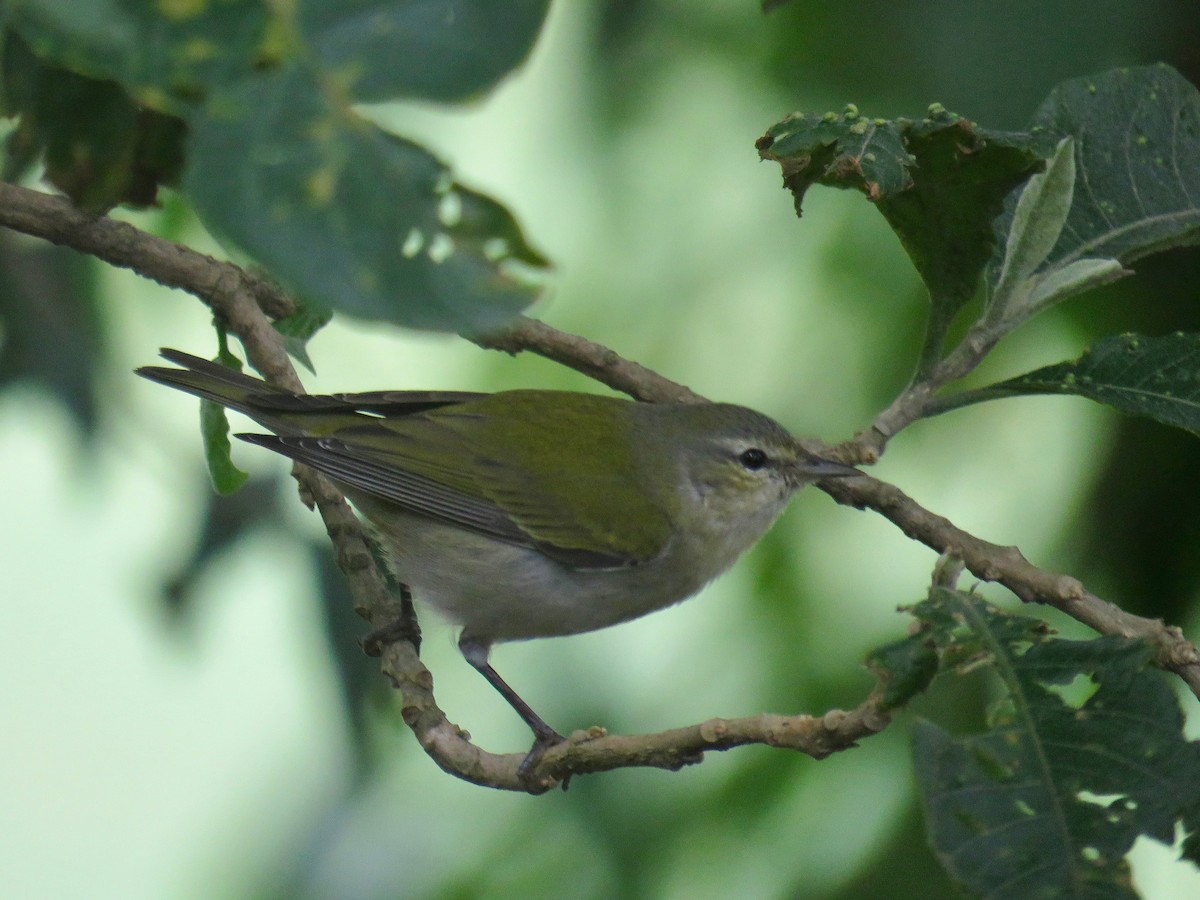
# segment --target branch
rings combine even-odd
[[[858,434],[840,449],[851,456],[858,452],[864,460],[875,461],[881,456],[889,440],[904,428],[930,413],[937,403],[937,393],[947,385],[967,375],[977,367],[1007,331],[1005,327],[990,323],[985,320],[974,325],[955,348],[926,374],[919,372],[912,382],[874,421],[871,426]]]
[[[898,526],[905,535],[943,554],[962,560],[967,569],[981,580],[1000,583],[1025,602],[1036,602],[1052,606],[1100,633],[1147,639],[1156,646],[1156,664],[1179,675],[1193,693],[1200,697],[1200,651],[1185,638],[1178,627],[1129,613],[1089,592],[1075,577],[1048,572],[1031,564],[1015,546],[1002,546],[978,538],[922,507],[897,487],[865,475],[851,479],[830,479],[819,486],[840,503],[861,509],[873,509]]]
[[[65,198],[46,194],[0,181],[0,225],[94,256],[117,267],[129,269],[162,285],[185,290],[205,300],[215,292],[229,290],[236,286],[249,292],[260,308],[273,318],[282,318],[295,311],[294,302],[272,282],[231,263],[220,261],[182,245],[155,236],[112,218],[85,213]]]
[[[276,320],[295,313],[295,303],[278,285],[266,278],[106,216],[93,216],[78,209],[69,200],[0,181],[0,225],[85,253],[121,268],[129,269],[160,284],[192,293],[216,311],[226,316],[237,315],[245,326],[249,326],[245,310],[220,298],[228,293],[242,291],[248,293],[263,313]],[[539,321],[521,317],[505,329],[473,340],[478,346],[510,353],[531,352],[574,369],[618,391],[647,401],[699,402],[704,398],[597,343],[558,330]],[[270,365],[276,376],[285,376],[277,358]],[[276,382],[290,390],[300,390],[298,382]]]
[[[580,372],[603,384],[643,401],[654,402],[705,402],[703,397],[639,364],[623,358],[613,350],[579,336],[559,331],[537,320],[519,317],[513,325],[487,336],[473,339],[479,347],[504,351],[513,355],[525,351],[532,352]]]
[[[448,721],[434,700],[431,676],[417,658],[413,645],[399,640],[383,647],[383,670],[403,696],[402,717],[416,735],[424,751],[447,773],[482,786],[538,794],[566,781],[572,776],[632,767],[648,767],[674,770],[701,762],[705,750],[724,750],[748,744],[762,744],[801,751],[818,760],[856,745],[857,741],[884,730],[891,718],[882,708],[879,687],[861,705],[850,711],[832,710],[821,716],[785,716],[768,714],[734,719],[713,719],[691,726],[643,735],[608,735],[601,727],[573,733],[566,741],[548,749],[536,768],[537,783],[531,784],[517,774],[526,753],[492,754],[471,743],[468,735]]]
[[[476,747],[438,708],[432,691],[432,677],[409,642],[395,642],[383,647],[383,670],[403,695],[403,716],[424,749],[447,772],[476,783],[499,788],[539,792],[572,775],[631,766],[649,766],[673,769],[699,761],[701,753],[755,742],[794,749],[821,759],[883,729],[889,722],[875,692],[851,712],[831,711],[820,717],[764,715],[739,719],[718,719],[653,735],[611,736],[597,730],[578,733],[546,753],[536,772],[541,782],[531,787],[516,776],[523,754],[495,755]],[[279,288],[257,275],[105,217],[89,217],[62,199],[0,182],[0,224],[67,246],[198,296],[243,341],[249,361],[272,383],[292,391],[303,390],[280,337],[268,318],[288,315],[295,306]],[[1087,592],[1077,580],[1037,569],[1014,548],[987,543],[923,508],[894,487],[865,475],[850,479],[832,479],[819,485],[841,504],[878,511],[908,535],[939,552],[957,556],[979,578],[1002,583],[1024,600],[1048,603],[1102,633],[1149,637],[1158,647],[1158,663],[1175,672],[1200,696],[1200,654],[1175,628],[1129,614]],[[598,344],[522,318],[504,331],[475,341],[481,346],[515,353],[529,351],[560,362],[617,389],[647,400],[701,401],[696,394]],[[376,628],[394,623],[403,613],[402,599],[391,593],[377,570],[357,519],[332,483],[304,466],[293,468],[304,501],[320,513],[354,597],[355,609]],[[849,461],[869,456],[862,446],[829,447],[813,443],[814,451]]]

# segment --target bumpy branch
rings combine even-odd
[[[533,783],[517,777],[522,754],[494,755],[479,748],[437,708],[431,677],[411,644],[401,641],[383,647],[382,668],[403,695],[403,717],[427,753],[447,772],[481,785],[539,793],[575,774],[633,766],[676,768],[699,761],[703,752],[757,742],[794,749],[821,758],[885,728],[889,720],[875,691],[854,711],[831,711],[820,717],[764,715],[738,719],[720,719],[652,735],[610,736],[598,730],[577,733],[545,754]],[[243,341],[249,360],[270,382],[290,390],[303,390],[279,335],[269,322],[295,311],[293,302],[272,282],[229,262],[220,261],[115,220],[87,215],[63,199],[0,182],[0,225],[72,248],[199,297]],[[1127,613],[1087,592],[1075,578],[1049,573],[1030,564],[1016,548],[998,546],[975,537],[925,509],[891,485],[865,475],[820,484],[838,503],[878,511],[912,538],[943,554],[958,557],[977,578],[1002,583],[1025,601],[1048,603],[1102,633],[1146,637],[1157,644],[1159,664],[1179,674],[1200,697],[1200,653],[1175,628]],[[645,400],[703,401],[698,395],[596,343],[523,318],[503,331],[475,341],[481,346],[513,353],[531,351],[580,371],[605,384]],[[403,614],[402,600],[390,592],[375,566],[358,521],[333,484],[308,468],[294,467],[303,500],[320,513],[352,591],[357,611],[374,627],[388,626]],[[852,463],[873,457],[872,447],[852,442],[833,448],[813,443],[810,449]]]

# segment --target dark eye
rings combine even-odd
[[[767,454],[762,450],[758,448],[749,448],[741,453],[738,457],[738,460],[743,467],[751,471],[755,471],[760,469],[765,466],[768,460]]]

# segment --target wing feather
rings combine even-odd
[[[637,560],[623,555],[561,547],[538,539],[523,529],[498,505],[491,500],[461,491],[419,474],[399,468],[395,462],[380,458],[338,438],[297,437],[239,433],[239,438],[274,451],[312,467],[338,481],[373,497],[394,503],[404,510],[520,546],[535,548],[564,564],[576,568],[603,569],[633,565]]]

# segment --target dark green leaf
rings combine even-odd
[[[444,101],[465,99],[490,87],[523,60],[536,40],[550,0],[448,0],[417,2],[410,0],[353,0],[330,3],[325,0],[299,0],[295,17],[303,40],[310,45],[322,69],[339,75],[339,85],[357,101],[379,101],[413,96]]]
[[[1028,135],[988,131],[935,105],[922,121],[865,119],[851,106],[844,114],[796,114],[773,126],[757,144],[762,158],[778,161],[783,169],[785,186],[793,192],[798,214],[805,191],[814,184],[859,190],[876,204],[898,236],[928,288],[933,303],[929,343],[938,346],[956,312],[971,298],[996,242],[991,223],[1001,213],[1005,196],[1040,167],[1054,144]]]
[[[387,692],[380,677],[379,664],[363,652],[361,641],[366,629],[365,621],[354,613],[355,600],[344,573],[339,569],[327,543],[312,541],[308,546],[320,587],[322,620],[326,646],[335,675],[348,722],[355,764],[355,777],[361,779],[368,775],[373,763],[368,718],[371,702]],[[391,574],[385,567],[380,573]]]
[[[446,101],[466,99],[494,85],[528,55],[545,18],[550,0],[422,0],[345,0],[337,3],[303,0],[293,4],[271,4],[255,0],[155,4],[114,0],[24,0],[9,12],[8,20],[42,55],[71,70],[97,78],[117,79],[148,107],[183,114],[221,88],[227,88],[261,70],[303,58],[337,84],[346,98],[360,102],[415,97]]]
[[[880,680],[883,686],[883,709],[892,709],[900,706],[926,689],[938,672],[938,656],[928,635],[924,631],[875,649],[866,660],[867,666]]]
[[[218,97],[195,122],[191,162],[184,182],[206,224],[252,254],[274,275],[320,307],[419,328],[467,332],[485,331],[507,322],[536,298],[538,290],[526,273],[536,273],[545,262],[528,248],[515,221],[501,206],[454,184],[444,166],[423,148],[382,131],[331,100],[328,93],[303,69],[290,69],[247,82],[239,91]],[[488,228],[481,228],[473,211],[488,209]]]
[[[1112,258],[1126,264],[1149,253],[1200,241],[1200,96],[1195,87],[1168,65],[1113,70],[1096,76],[1069,80],[1056,87],[1034,116],[1033,127],[1044,133],[1075,138],[1076,190],[1066,225],[1047,263],[1060,266],[1085,258]],[[1007,217],[997,225],[1007,231]]]
[[[4,178],[14,179],[37,158],[44,158],[47,179],[85,210],[101,213],[122,202],[141,207],[155,203],[159,184],[176,184],[182,166],[183,122],[177,118],[138,107],[117,83],[110,81],[99,81],[42,63],[14,33],[6,34],[3,62],[3,104],[9,115],[20,115],[17,127],[8,137]]]
[[[163,583],[163,609],[172,625],[181,626],[189,622],[195,610],[194,601],[204,592],[195,590],[209,567],[254,528],[277,527],[289,520],[282,510],[280,500],[287,495],[281,492],[278,477],[252,479],[233,495],[217,497],[211,493],[205,495],[199,518],[202,527],[185,559],[168,574]]]
[[[951,399],[946,407],[1008,396],[1035,394],[1069,394],[1087,397],[1127,413],[1144,416],[1200,434],[1200,334],[1179,333],[1157,337],[1127,335],[1105,338],[1093,345],[1077,360],[1045,367],[1015,378]]]
[[[224,0],[220,2],[153,3],[113,0],[21,0],[9,14],[9,22],[42,57],[72,71],[95,78],[117,80],[144,106],[182,115],[220,86],[231,84],[250,75],[270,55],[264,46],[268,33],[270,5],[257,0]]]
[[[1108,636],[1090,641],[1055,640],[1035,620],[1003,614],[972,595],[936,588],[916,614],[930,620],[942,653],[991,667],[1005,692],[990,714],[990,731],[957,739],[926,723],[915,733],[915,757],[932,843],[947,869],[971,894],[993,898],[1134,897],[1125,856],[1140,834],[1172,844],[1177,822],[1192,830],[1200,821],[1200,747],[1182,735],[1183,715],[1165,675],[1149,666],[1152,649],[1147,643]],[[956,630],[945,626],[949,619],[960,623]]]

